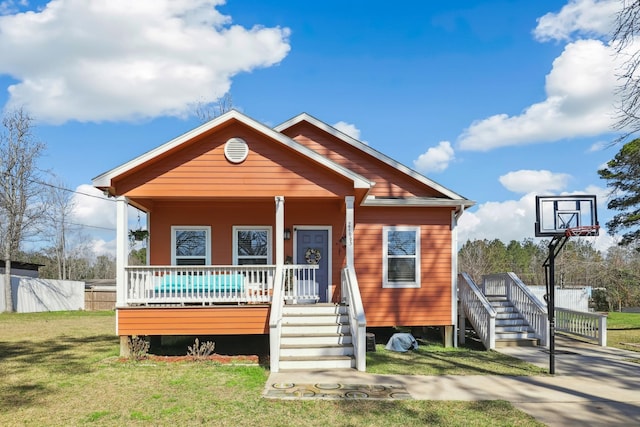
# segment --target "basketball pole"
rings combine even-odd
[[[547,301],[547,305],[549,325],[549,373],[554,376],[555,372],[555,268],[556,240],[554,237],[549,244],[548,282],[549,288],[547,291],[548,300]]]

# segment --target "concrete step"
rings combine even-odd
[[[516,332],[532,332],[532,330],[529,326],[528,324],[516,325],[506,325],[508,326],[500,325],[500,326],[496,324],[496,333],[500,333],[507,332],[505,333]]]
[[[496,339],[496,347],[534,347],[539,345],[539,339],[535,338],[522,338],[520,339]]]
[[[347,345],[281,345],[280,352],[281,357],[305,356],[307,357],[330,356],[352,356],[354,353],[353,345]]]
[[[281,345],[312,345],[316,344],[321,345],[333,345],[352,344],[352,339],[350,333],[342,334],[337,333],[321,334],[307,333],[289,334],[283,333],[281,336]]]
[[[307,357],[289,356],[289,357],[280,357],[280,370],[311,369],[340,369],[355,368],[355,360],[349,356],[339,356]]]
[[[523,331],[517,332],[518,331],[504,332],[500,332],[496,331],[496,341],[501,340],[513,340],[526,339],[535,338],[531,332],[527,331]]]

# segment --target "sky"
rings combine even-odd
[[[613,145],[618,59],[608,40],[620,2],[615,0],[502,0],[430,1],[326,0],[321,2],[241,0],[61,0],[50,1],[0,0],[0,104],[5,111],[22,106],[35,118],[35,135],[48,146],[39,166],[76,191],[73,223],[82,225],[83,238],[91,241],[95,251],[115,252],[115,206],[91,186],[92,178],[160,145],[201,124],[194,113],[198,105],[213,102],[229,92],[234,108],[271,127],[305,112],[354,137],[459,194],[477,203],[460,218],[459,243],[472,239],[501,239],[506,243],[534,237],[535,195],[595,194],[598,198],[598,215],[602,227],[613,214],[606,209],[608,190],[596,173],[618,152],[620,145]],[[591,243],[603,250],[617,241],[604,229]]]

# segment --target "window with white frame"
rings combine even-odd
[[[383,287],[396,287],[400,288],[405,287],[420,287],[420,226],[387,226],[383,228]]]
[[[233,229],[233,261],[234,265],[262,265],[271,264],[271,227],[261,226],[235,226]]]
[[[211,228],[208,226],[172,226],[172,265],[211,265]]]

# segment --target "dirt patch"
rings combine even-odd
[[[223,355],[215,354],[204,357],[200,357],[196,358],[192,356],[183,355],[181,356],[175,356],[153,355],[149,354],[144,360],[158,362],[174,363],[179,362],[189,362],[208,361],[223,364],[259,364],[259,356],[255,355]],[[125,358],[120,358],[120,361],[125,362],[129,361],[131,359]]]

